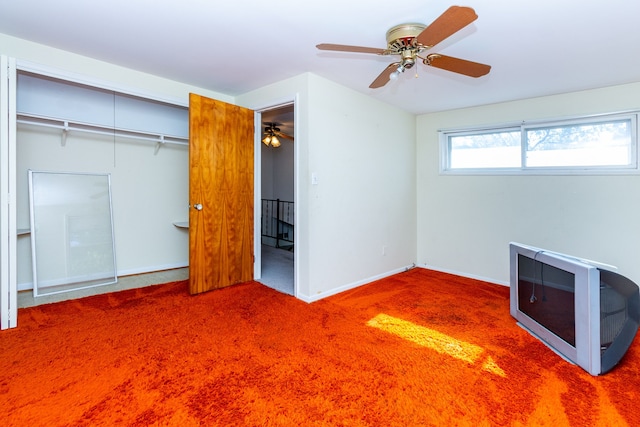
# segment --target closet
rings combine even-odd
[[[14,172],[1,168],[15,187],[15,199],[10,201],[15,207],[15,217],[3,213],[2,236],[3,284],[2,295],[3,327],[13,326],[9,320],[15,304],[11,290],[12,279],[18,291],[33,289],[32,243],[28,176],[30,171],[109,176],[111,180],[116,277],[188,266],[188,230],[174,225],[184,223],[188,217],[188,100],[174,102],[141,95],[132,91],[119,91],[61,76],[57,71],[50,73],[14,65],[14,86],[13,104],[9,85],[2,88],[3,111],[10,111],[11,120],[2,122],[2,165],[11,164],[11,156],[15,156]],[[78,221],[67,222],[60,227],[71,227],[62,234],[66,237],[67,250],[72,252],[73,234],[77,237]],[[15,256],[16,269],[8,281],[3,280],[10,272],[10,256]],[[15,128],[15,151],[11,152],[8,135]],[[11,229],[11,220],[16,234],[14,248],[6,231]],[[3,64],[13,61],[3,56]],[[60,251],[53,246],[49,251]]]

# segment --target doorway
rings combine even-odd
[[[296,219],[295,186],[295,149],[294,104],[292,103],[263,110],[260,116],[260,138],[262,142],[260,150],[260,252],[260,282],[269,287],[290,295],[295,295],[295,252],[296,248],[295,233]]]

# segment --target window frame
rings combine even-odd
[[[629,175],[640,174],[640,167],[638,141],[638,133],[639,111],[633,111],[580,116],[558,119],[550,119],[501,124],[501,125],[438,130],[439,148],[439,175]],[[548,128],[619,121],[621,120],[630,120],[631,130],[631,151],[630,156],[631,164],[627,165],[581,166],[526,166],[527,144],[527,131],[543,128]],[[488,133],[500,133],[504,132],[520,132],[520,167],[455,168],[450,168],[451,156],[451,138],[470,135],[478,135]]]

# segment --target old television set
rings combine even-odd
[[[510,312],[520,325],[560,355],[584,369],[592,375],[604,374],[613,368],[624,356],[635,337],[640,321],[640,296],[638,286],[631,280],[615,272],[615,267],[518,243],[510,242]]]

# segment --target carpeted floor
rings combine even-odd
[[[515,324],[509,313],[508,288],[417,268],[311,304],[252,282],[196,296],[188,296],[185,281],[23,309],[19,313],[19,328],[0,332],[0,421],[3,426],[417,426],[640,426],[637,404],[640,394],[640,343],[638,337],[619,366],[604,376],[594,377],[563,360]]]

